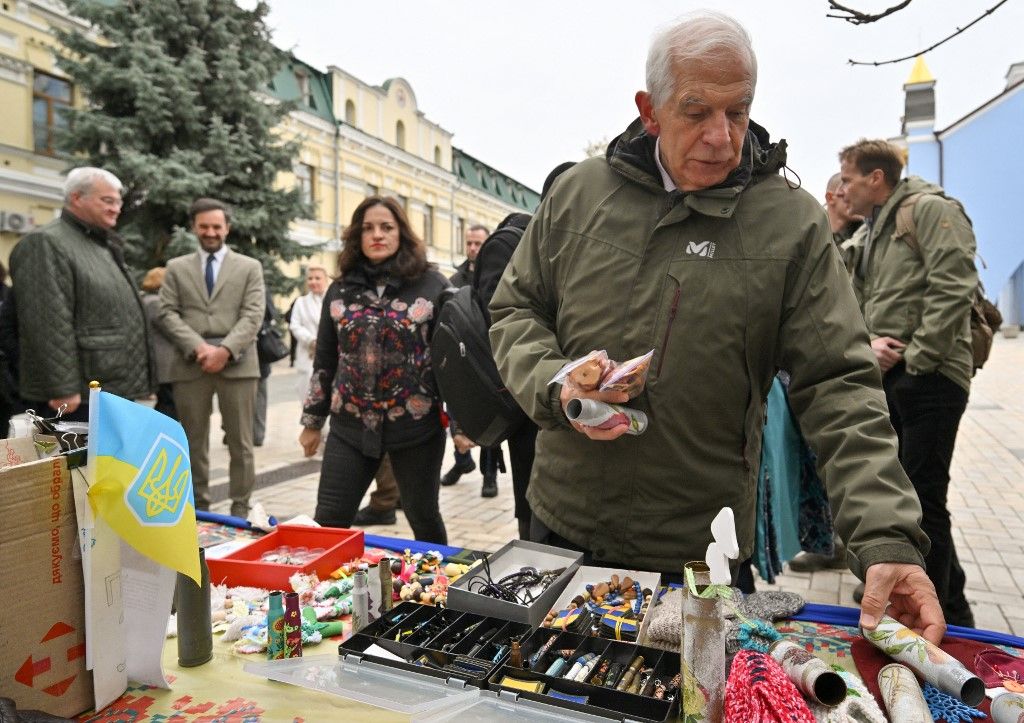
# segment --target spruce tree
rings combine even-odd
[[[76,155],[72,165],[92,164],[113,172],[125,185],[125,204],[118,226],[130,265],[141,271],[197,248],[188,230],[187,208],[194,199],[206,196],[226,201],[235,209],[228,244],[262,262],[268,285],[282,293],[294,285],[280,273],[275,259],[292,260],[309,254],[288,236],[289,222],[306,212],[297,190],[274,188],[278,172],[291,170],[298,151],[296,142],[283,142],[274,129],[292,106],[271,99],[266,89],[272,76],[286,61],[284,53],[273,45],[264,20],[269,8],[262,1],[250,12],[227,0],[72,0],[68,10],[89,23],[92,32],[56,31],[63,50],[60,64],[85,96],[85,109],[71,111],[69,129],[60,142],[64,151]]]

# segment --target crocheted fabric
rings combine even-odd
[[[986,718],[986,714],[965,704],[954,697],[939,690],[926,682],[923,687],[923,693],[933,719],[937,721],[944,720],[948,723],[968,723],[974,718]]]
[[[799,594],[777,591],[754,592],[744,597],[737,605],[739,613],[745,618],[749,620],[773,621],[791,616],[801,610],[805,604],[804,600]],[[739,615],[727,620],[726,629],[726,648],[728,653],[734,653],[741,648],[740,632],[744,621]],[[726,603],[726,616],[729,617],[729,605]]]
[[[828,706],[809,700],[809,707],[816,720],[820,723],[887,723],[887,718],[861,679],[837,665],[833,665],[832,669],[842,677],[847,685],[847,696],[838,706]]]
[[[726,687],[725,704],[725,721],[739,723],[783,721],[787,723],[813,723],[815,719],[800,693],[776,661],[766,654],[750,650],[741,650],[734,659]]]

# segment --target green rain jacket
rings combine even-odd
[[[735,511],[742,560],[751,555],[754,537],[756,492],[765,399],[777,368],[791,371],[790,403],[820,463],[852,570],[861,577],[868,565],[880,562],[921,563],[929,542],[919,527],[921,507],[897,459],[897,449],[868,336],[820,204],[777,173],[785,164],[785,143],[769,144],[767,132],[751,123],[740,165],[722,185],[697,192],[665,192],[653,157],[655,142],[637,121],[609,146],[607,157],[586,160],[561,176],[538,210],[501,281],[490,306],[494,322],[489,335],[500,373],[519,403],[541,427],[528,494],[533,513],[554,532],[589,550],[599,562],[679,573],[685,561],[705,558],[712,518],[726,505]],[[602,348],[618,361],[656,350],[644,392],[628,404],[647,413],[650,424],[644,434],[605,442],[590,440],[569,426],[558,401],[560,387],[547,383],[565,362]]]
[[[944,199],[942,188],[917,177],[910,177],[899,182],[863,232],[853,260],[854,281],[868,331],[872,337],[891,336],[907,344],[904,354],[907,372],[915,376],[939,372],[969,392],[973,368],[970,323],[971,300],[979,282],[974,260],[976,245],[970,222],[956,204]],[[914,193],[924,193],[914,206],[913,215],[918,247],[895,235],[897,210],[905,198]],[[862,258],[866,247],[868,255],[865,269]]]

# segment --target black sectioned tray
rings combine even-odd
[[[521,644],[524,664],[528,665],[531,656],[552,637],[558,638],[549,646],[549,651],[530,668],[516,668],[509,665],[507,658],[489,677],[486,687],[499,693],[517,693],[519,698],[584,714],[622,721],[646,721],[658,723],[677,719],[681,694],[679,690],[673,700],[665,700],[572,680],[545,674],[552,662],[564,651],[572,650],[568,665],[586,653],[596,653],[599,661],[606,659],[627,666],[638,655],[644,656],[644,667],[654,668],[652,677],[668,683],[680,670],[679,654],[622,641],[611,641],[604,638],[585,636],[551,629],[539,628]],[[543,683],[543,693],[527,691],[501,684],[506,677]],[[563,695],[588,698],[586,703],[567,700],[549,695],[553,691]]]
[[[512,638],[526,638],[531,629],[529,625],[410,602],[403,602],[340,644],[338,650],[340,656],[356,656],[386,666],[440,679],[458,679],[473,687],[484,687],[488,678],[508,656]],[[401,660],[397,660],[367,651],[374,645]]]

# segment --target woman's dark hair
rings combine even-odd
[[[409,281],[420,276],[431,266],[427,259],[425,245],[412,229],[400,203],[393,197],[370,196],[363,200],[354,211],[350,223],[342,234],[343,248],[338,257],[338,268],[341,276],[366,260],[362,250],[362,228],[366,211],[370,208],[380,205],[388,209],[394,217],[399,229],[399,247],[394,257],[394,274]]]

